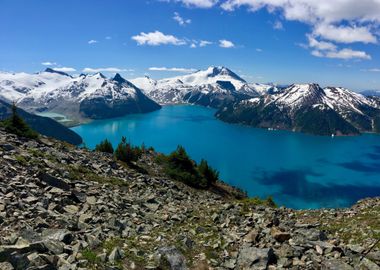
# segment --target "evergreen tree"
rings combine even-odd
[[[203,159],[202,159],[199,165],[198,166],[198,170],[201,175],[206,179],[208,187],[209,186],[217,182],[219,178],[219,172],[208,165],[207,161]]]
[[[38,133],[31,129],[26,123],[20,116],[17,111],[17,107],[14,102],[12,105],[12,113],[10,117],[11,118],[6,119],[3,124],[6,130],[11,133],[15,134],[19,136],[30,138],[34,138],[33,139],[38,137]]]
[[[101,152],[113,154],[114,152],[113,146],[112,145],[110,141],[107,140],[109,139],[106,139],[102,141],[97,145],[96,144],[95,150],[99,152]]]
[[[114,153],[115,157],[119,160],[124,162],[129,163],[133,161],[137,161],[141,155],[142,153],[141,149],[138,147],[134,147],[129,143],[127,141],[126,137],[123,136]]]

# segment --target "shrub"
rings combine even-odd
[[[99,152],[101,152],[113,154],[114,152],[114,150],[112,145],[110,141],[108,141],[108,139],[103,140],[105,141],[101,141],[97,146],[96,144],[95,150]]]
[[[118,145],[114,153],[115,157],[119,160],[124,162],[129,163],[133,161],[137,161],[140,157],[142,155],[142,151],[139,147],[135,147],[128,143],[125,137],[123,136],[121,141]]]
[[[162,154],[157,157],[157,161],[162,164],[164,168],[164,172],[170,177],[175,180],[180,181],[190,186],[197,188],[207,188],[218,180],[218,172],[210,167],[206,161],[203,159],[199,165],[189,157],[186,151],[182,146],[178,146],[177,149],[167,156]]]
[[[12,109],[12,115],[7,119],[3,121],[2,125],[5,129],[5,130],[9,132],[17,135],[23,137],[34,139],[38,138],[38,133],[31,129],[19,115],[17,111],[17,106],[13,102]]]
[[[219,180],[219,172],[208,165],[207,161],[203,159],[202,159],[199,165],[198,166],[198,170],[200,174],[204,177],[206,181],[208,186],[215,183]]]

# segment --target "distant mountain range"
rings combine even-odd
[[[219,119],[233,123],[240,123],[262,128],[291,130],[320,135],[355,135],[365,132],[380,132],[380,99],[373,97],[366,97],[360,94],[344,88],[332,87],[322,88],[317,84],[294,84],[276,93],[263,95],[231,104],[220,109],[216,114]]]
[[[100,73],[90,75],[84,74],[74,77],[67,74],[50,69],[36,74],[18,73],[0,73],[0,99],[7,101],[16,101],[21,108],[33,113],[57,113],[78,122],[82,122],[91,119],[111,118],[131,113],[144,113],[160,109],[160,104],[195,104],[219,109],[215,116],[222,120],[233,123],[240,123],[262,128],[291,130],[322,135],[355,135],[364,132],[380,132],[380,99],[375,92],[365,92],[367,96],[339,87],[332,87],[322,88],[317,84],[296,84],[288,86],[280,86],[273,84],[248,83],[226,67],[209,67],[208,69],[181,76],[158,80],[147,77],[138,78],[128,81],[123,78],[118,74],[113,78],[109,79]]]
[[[268,84],[250,84],[226,67],[209,67],[208,69],[198,71],[192,74],[159,80],[154,80],[148,77],[138,78],[130,81],[144,91],[152,99],[162,104],[170,104],[187,103],[218,108],[224,105],[228,104],[260,95],[269,91],[275,92],[277,90],[276,86]]]
[[[32,113],[51,112],[61,114],[78,122],[82,122],[88,119],[101,119],[121,116],[131,113],[141,113],[148,112],[160,109],[160,105],[150,99],[139,89],[118,74],[110,80],[100,73],[90,75],[82,74],[76,77],[48,68],[43,72],[34,74],[20,73],[0,73],[0,99],[9,102],[15,101],[18,106]]]

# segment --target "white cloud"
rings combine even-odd
[[[191,19],[186,19],[182,18],[178,12],[175,12],[174,15],[173,19],[180,25],[182,26],[186,26],[186,25],[191,23]]]
[[[319,41],[314,37],[312,35],[308,35],[309,45],[309,46],[318,50],[336,50],[337,46],[332,43],[323,41]]]
[[[155,31],[155,32],[146,33],[142,32],[138,35],[132,37],[132,39],[136,41],[139,45],[148,45],[152,46],[167,45],[169,44],[174,45],[185,45],[186,43],[185,41],[176,37],[172,35],[166,35],[159,31]]]
[[[197,48],[197,45],[194,43],[193,42],[190,46],[190,48]]]
[[[330,42],[322,41],[317,40],[316,38],[311,35],[308,35],[309,47],[310,48],[312,49],[311,54],[314,56],[319,57],[332,58],[349,60],[350,59],[364,59],[368,60],[372,58],[370,55],[363,51],[353,50],[349,48],[338,49],[338,47],[334,44]]]
[[[174,72],[187,73],[191,73],[197,71],[196,69],[190,68],[175,68],[159,67],[150,67],[149,70],[152,71],[167,71]]]
[[[160,0],[158,1],[171,2],[178,2],[182,3],[187,6],[190,7],[204,8],[208,8],[212,7],[218,3],[218,0]]]
[[[82,72],[87,73],[107,72],[115,73],[118,72],[132,72],[135,70],[131,69],[124,69],[113,67],[107,67],[105,68],[84,68],[82,71]]]
[[[370,43],[376,43],[377,39],[370,31],[368,27],[344,26],[335,26],[331,24],[318,24],[315,28],[313,32],[315,35],[320,36],[328,40],[343,43],[351,43],[355,42]]]
[[[363,51],[353,50],[349,48],[344,48],[344,49],[333,51],[320,51],[316,50],[312,51],[312,55],[319,57],[322,57],[340,59],[348,60],[351,59],[359,59],[370,60],[371,56],[367,54],[367,53]]]
[[[228,40],[219,40],[219,46],[223,48],[231,48],[235,47],[235,44],[232,42]]]
[[[256,48],[257,53],[258,52],[262,52],[263,50],[260,48]]]
[[[374,72],[380,72],[380,68],[370,68],[372,69],[368,69],[365,71]]]
[[[42,62],[41,65],[48,66],[54,66],[58,64],[54,62],[45,61],[47,62]]]
[[[92,40],[94,39],[90,40],[89,39],[88,44],[94,44],[99,42],[96,40]]]
[[[113,38],[109,36],[106,36],[105,39],[107,40],[111,40]]]
[[[278,30],[282,30],[283,29],[283,25],[281,21],[278,20],[274,22],[273,27],[274,29]]]
[[[75,68],[69,67],[57,67],[53,68],[53,70],[61,72],[75,72],[76,70]]]
[[[199,43],[200,48],[201,47],[205,47],[209,45],[213,44],[213,42],[205,40],[201,40]]]
[[[313,34],[328,40],[344,43],[362,42],[365,43],[377,43],[376,35],[380,35],[376,33],[380,20],[380,0],[320,0],[316,1],[308,0],[227,0],[220,5],[224,10],[231,11],[242,6],[246,6],[253,12],[266,7],[269,12],[281,11],[285,19],[299,21],[311,25]]]

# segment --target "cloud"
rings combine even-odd
[[[205,8],[209,8],[215,6],[218,2],[218,0],[160,0],[158,1],[171,2],[179,2],[185,5],[186,6],[190,7]]]
[[[283,25],[281,21],[278,20],[274,22],[273,27],[274,29],[278,30],[282,30],[283,29]]]
[[[308,35],[309,45],[309,46],[318,50],[328,50],[332,51],[336,50],[337,46],[332,43],[323,41],[319,41],[314,37],[312,35]]]
[[[88,44],[95,44],[99,42],[96,40],[92,40],[94,39],[90,40],[89,39]]]
[[[69,67],[57,67],[53,68],[53,70],[61,72],[75,72],[76,70],[75,68]]]
[[[58,64],[54,62],[45,61],[47,62],[42,62],[41,65],[48,66],[54,66]]]
[[[105,39],[107,40],[111,40],[113,38],[109,36],[106,36]]]
[[[173,19],[180,25],[183,26],[185,26],[191,23],[191,19],[186,19],[182,18],[178,12],[175,12],[174,15]]]
[[[307,0],[226,0],[220,6],[225,10],[232,11],[240,7],[245,6],[252,12],[265,8],[270,12],[280,11],[286,20],[290,20],[303,22],[311,26],[313,35],[332,41],[342,43],[352,43],[356,42],[367,43],[377,43],[378,28],[380,21],[380,4],[379,0],[338,0],[340,1],[322,0],[315,1]]]
[[[257,53],[258,52],[262,52],[263,50],[260,48],[256,48]]]
[[[235,44],[232,42],[228,40],[219,40],[219,46],[222,48],[231,48],[235,47]]]
[[[309,47],[310,48],[312,49],[311,54],[314,56],[319,57],[332,58],[349,60],[350,59],[363,59],[367,60],[372,59],[370,55],[363,51],[351,50],[353,49],[348,48],[338,49],[338,47],[334,44],[330,42],[322,41],[317,40],[314,36],[310,35],[308,35]]]
[[[154,46],[165,45],[169,45],[169,44],[178,46],[179,45],[185,45],[186,41],[183,40],[176,37],[172,35],[166,35],[159,31],[155,31],[155,32],[146,33],[142,32],[138,35],[132,37],[132,39],[136,41],[138,45],[147,45]]]
[[[316,50],[312,51],[312,55],[319,57],[322,57],[340,59],[348,60],[351,59],[359,59],[370,60],[371,56],[367,54],[367,53],[363,51],[353,50],[349,48],[344,48],[344,49],[333,51],[320,51]]]
[[[152,71],[167,71],[174,72],[187,73],[191,73],[197,71],[196,69],[190,68],[175,68],[159,67],[150,67],[149,70]]]
[[[377,38],[369,31],[368,27],[344,26],[336,26],[329,24],[320,24],[315,27],[313,33],[316,35],[332,41],[343,43],[352,43],[356,42],[369,43],[377,43]]]
[[[365,71],[372,72],[380,72],[380,68],[373,68],[369,69],[365,70]]]
[[[113,67],[108,67],[104,68],[85,68],[81,71],[83,72],[86,73],[90,73],[107,72],[115,73],[118,72],[132,72],[135,70],[131,69],[124,69]]]
[[[205,40],[201,40],[199,43],[200,48],[201,47],[205,47],[209,45],[213,44],[213,42]]]
[[[194,43],[193,42],[190,46],[190,48],[197,48],[197,45]]]

